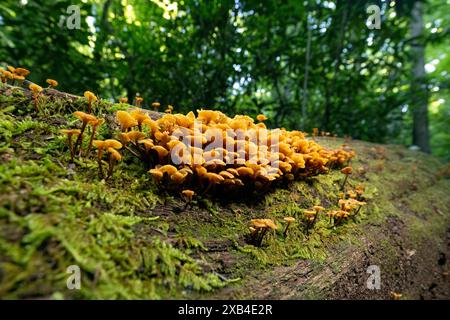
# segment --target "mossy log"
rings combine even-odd
[[[114,177],[106,182],[98,178],[96,156],[80,159],[71,164],[66,139],[59,134],[60,129],[78,126],[71,112],[86,109],[86,99],[47,89],[40,98],[38,115],[34,111],[31,92],[22,88],[3,86],[0,90],[0,298],[106,299],[223,298],[278,299],[390,299],[396,292],[404,299],[413,298],[435,299],[450,298],[449,274],[450,268],[450,183],[447,166],[431,156],[395,145],[382,145],[340,138],[315,137],[320,144],[331,147],[347,144],[358,153],[352,164],[354,171],[347,183],[349,188],[364,183],[366,206],[352,219],[339,226],[332,226],[325,215],[320,217],[314,227],[307,232],[301,223],[293,224],[284,238],[282,228],[277,232],[269,232],[259,248],[248,242],[249,222],[252,218],[269,218],[281,225],[285,216],[301,217],[303,210],[319,204],[328,209],[336,208],[343,176],[339,170],[277,187],[265,194],[244,194],[240,197],[219,194],[203,195],[186,206],[178,193],[157,187],[145,169],[135,160],[125,160],[117,166]],[[106,124],[98,131],[99,137],[108,138],[115,134],[114,111],[128,109],[132,106],[101,101],[93,108],[96,114],[106,119]],[[67,267],[77,265],[81,272],[81,289],[69,289]],[[380,272],[380,289],[368,286],[368,266],[376,266]]]

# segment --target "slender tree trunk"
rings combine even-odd
[[[411,108],[413,116],[413,144],[418,146],[423,152],[430,153],[428,118],[428,93],[425,70],[424,66],[425,62],[425,47],[423,37],[423,21],[422,17],[423,5],[422,1],[416,1],[413,6],[411,17],[411,35],[414,40],[411,49],[413,64],[411,90]]]
[[[304,74],[303,91],[302,109],[301,130],[305,131],[306,111],[308,99],[308,82],[309,66],[310,62],[311,40],[311,29],[309,25],[309,19],[310,17],[308,13],[307,18],[306,26],[307,28],[307,40],[306,57]]]

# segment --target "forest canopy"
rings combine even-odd
[[[30,80],[42,85],[48,77],[59,81],[61,90],[81,95],[87,89],[112,102],[126,96],[131,103],[138,94],[144,99],[143,107],[149,107],[153,101],[174,106],[174,113],[206,108],[220,110],[231,116],[244,113],[253,116],[261,113],[267,116],[269,126],[310,131],[314,128],[342,136],[384,143],[416,144],[423,150],[450,161],[450,105],[449,82],[450,58],[448,54],[450,1],[374,1],[222,0],[93,0],[72,1],[64,0],[3,0],[0,5],[0,65],[22,66],[31,70]],[[376,5],[380,10],[379,29],[369,25],[370,5]]]

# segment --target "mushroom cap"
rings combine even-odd
[[[16,69],[15,67],[11,66],[7,66],[7,69],[12,73],[14,73]]]
[[[116,115],[116,119],[121,126],[122,130],[126,130],[130,128],[138,125],[138,121],[131,116],[128,112],[120,110],[121,111],[117,111]]]
[[[40,86],[34,83],[33,83],[29,85],[29,89],[36,93],[43,91],[43,88]]]
[[[227,171],[222,171],[218,174],[225,178],[232,179],[234,178],[234,175],[231,173]]]
[[[161,104],[158,102],[154,102],[151,104],[153,108],[159,108]]]
[[[99,140],[93,140],[93,146],[99,149],[105,149],[105,141]]]
[[[246,167],[240,167],[236,169],[240,177],[253,176],[254,174],[254,173],[253,169]]]
[[[105,148],[121,149],[123,147],[122,143],[114,139],[108,139],[104,141],[105,143]]]
[[[138,143],[143,144],[144,144],[144,146],[147,151],[154,147],[154,143],[152,139],[148,138],[147,139],[143,139],[138,141]]]
[[[192,198],[195,193],[194,191],[187,189],[182,191],[182,195],[187,197],[188,198]]]
[[[175,181],[178,185],[179,184],[183,183],[186,178],[188,174],[187,172],[182,172],[178,171],[170,175],[171,180]]]
[[[278,228],[278,227],[274,222],[273,220],[269,219],[263,219],[263,220],[267,227],[273,230],[277,230]]]
[[[138,96],[135,98],[136,102],[142,102],[143,100],[144,99],[140,96]]]
[[[292,223],[296,221],[297,220],[293,217],[285,217],[282,219],[288,223]]]
[[[225,180],[225,178],[218,174],[211,172],[207,172],[204,176],[211,182],[216,184],[221,182]]]
[[[131,111],[130,115],[137,121],[140,126],[144,121],[148,120],[152,120],[151,119],[148,114],[145,113],[138,109],[134,109],[136,110]]]
[[[88,99],[90,101],[97,101],[97,98],[94,93],[93,93],[89,91],[85,91],[84,93],[84,97]]]
[[[145,134],[139,131],[129,131],[127,134],[128,138],[132,141],[136,142],[145,138],[146,136]]]
[[[101,125],[106,121],[103,119],[97,119],[99,118],[92,120],[88,122],[88,124],[94,127],[96,127]]]
[[[16,74],[24,77],[28,76],[30,73],[30,71],[24,68],[18,67],[20,68],[16,68],[15,71]]]
[[[128,98],[124,97],[120,97],[122,98],[119,98],[119,102],[122,103],[127,103],[128,102]]]
[[[121,154],[116,150],[113,148],[109,147],[107,150],[116,161],[120,161],[122,158]]]
[[[13,74],[13,78],[17,80],[22,80],[20,81],[25,80],[25,77],[17,74]]]
[[[256,228],[256,229],[265,228],[266,228],[266,222],[265,224],[264,219],[252,219],[250,222],[252,226]]]
[[[61,128],[60,133],[68,135],[77,135],[81,134],[81,131],[78,129],[62,129]]]
[[[352,167],[348,166],[346,167],[345,167],[342,169],[341,170],[342,173],[346,175],[348,175],[352,173]]]
[[[304,210],[304,214],[309,217],[310,216],[314,216],[316,215],[316,211],[308,210]]]
[[[54,87],[58,86],[58,82],[56,80],[50,79],[46,79],[46,81],[50,86]]]
[[[81,111],[77,111],[72,114],[84,123],[89,123],[89,122],[97,120],[97,118],[93,115],[85,113]]]
[[[172,175],[176,173],[178,171],[177,168],[172,165],[165,165],[163,166],[162,166],[158,168],[161,172],[166,173],[171,176]]]
[[[313,209],[317,212],[323,211],[326,209],[324,207],[316,205],[317,206],[313,206]]]
[[[162,146],[157,145],[152,148],[154,150],[158,153],[159,158],[162,158],[168,155],[169,151]]]
[[[149,172],[158,183],[161,181],[164,175],[164,173],[160,171],[161,170],[154,168],[156,169],[153,169],[149,170]]]
[[[261,122],[266,121],[268,119],[265,115],[261,114],[257,115],[256,119]]]
[[[160,129],[160,127],[156,121],[155,121],[150,118],[143,121],[142,124],[147,126],[151,129],[152,133],[158,132]]]

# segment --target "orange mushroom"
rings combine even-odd
[[[29,89],[33,91],[34,105],[36,113],[37,112],[39,111],[38,108],[38,97],[40,92],[42,92],[43,88],[40,86],[36,84],[33,83],[29,85]]]
[[[97,101],[97,98],[94,93],[93,93],[89,91],[85,91],[84,93],[84,97],[88,100],[88,113],[91,113],[92,111],[92,102],[93,102]]]

